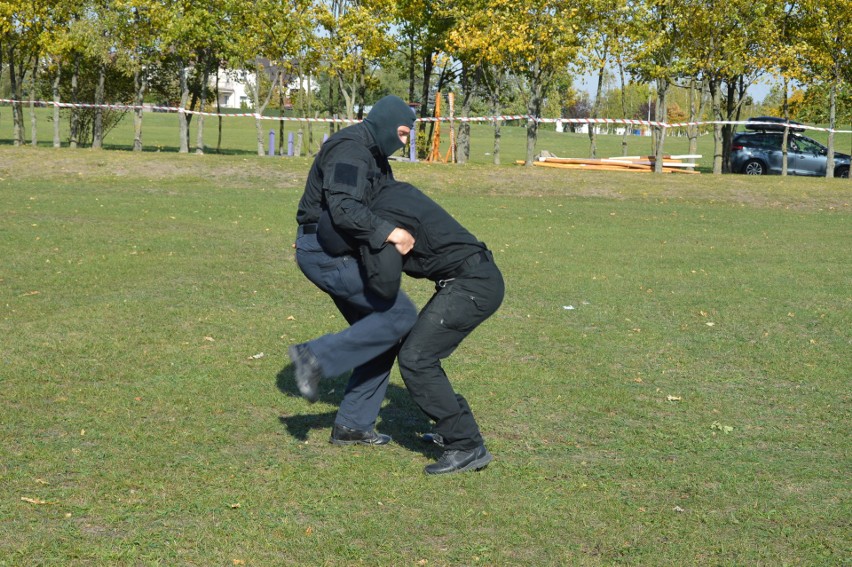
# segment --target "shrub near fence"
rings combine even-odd
[[[242,113],[203,117],[205,153],[257,155],[257,135],[254,116]],[[302,136],[302,156],[311,155],[316,152],[324,137],[348,122],[331,123],[316,121],[298,121],[288,117],[283,123],[270,114],[262,122],[262,134],[265,156],[268,152],[270,132],[274,135],[276,156],[280,154],[282,138],[284,143],[283,153],[287,155],[287,139],[292,135],[295,143],[301,130]],[[179,148],[179,126],[177,114],[172,112],[144,112],[142,130],[143,151],[177,152]],[[539,127],[536,152],[547,151],[560,157],[589,157],[589,134],[555,131],[555,121],[549,119]],[[526,158],[526,129],[524,120],[517,119],[506,122],[501,128],[500,159],[502,164],[510,164]],[[492,125],[483,121],[471,123],[471,138],[470,163],[493,164],[494,129]],[[103,141],[106,150],[132,150],[134,137],[133,116],[129,111]],[[53,138],[53,108],[34,108],[36,120],[36,138],[39,146],[51,147]],[[623,136],[614,134],[597,134],[597,157],[621,156]],[[699,171],[712,172],[713,146],[712,134],[698,137]],[[674,134],[684,129],[669,129],[664,148],[668,154],[689,154],[688,138]],[[653,153],[652,137],[628,135],[627,152],[632,155],[649,155]],[[0,106],[0,144],[12,144],[11,111],[3,112],[9,106]],[[848,131],[835,132],[835,152],[852,153],[852,134]],[[69,138],[69,110],[62,109],[60,134],[63,147],[67,147]],[[449,123],[442,122],[441,156],[445,156],[449,147]],[[194,152],[199,116],[195,115],[190,124],[190,152]],[[25,142],[31,144],[30,110],[25,108]],[[805,134],[827,144],[827,131],[811,130]],[[425,123],[427,135],[432,131],[432,124]]]

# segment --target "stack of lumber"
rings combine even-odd
[[[562,158],[544,154],[533,164],[537,166],[571,169],[582,169],[608,171],[652,172],[656,161],[654,156],[628,156],[598,159],[570,158]],[[696,163],[682,161],[688,159],[697,159],[702,155],[687,155],[671,156],[667,155],[663,157],[662,172],[669,173],[699,174],[694,170]],[[523,161],[518,161],[517,164],[523,164]]]

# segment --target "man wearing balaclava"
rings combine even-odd
[[[381,446],[391,441],[390,436],[375,432],[375,423],[388,386],[389,375],[401,340],[417,321],[417,309],[402,291],[389,298],[382,297],[369,290],[357,258],[345,250],[323,246],[317,238],[317,223],[324,210],[328,213],[339,233],[353,243],[367,243],[376,249],[389,242],[403,255],[412,249],[415,240],[408,231],[373,213],[369,205],[378,190],[394,178],[388,158],[405,145],[415,120],[413,110],[397,96],[387,96],[375,103],[364,121],[342,129],[325,141],[311,168],[296,216],[298,227],[295,247],[297,264],[308,279],[331,297],[350,326],[342,331],[289,347],[288,353],[293,363],[296,382],[302,396],[312,403],[319,399],[321,379],[335,377],[352,370],[331,434],[330,442],[339,445],[364,444]]]

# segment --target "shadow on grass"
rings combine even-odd
[[[435,445],[421,440],[422,434],[432,431],[431,423],[413,402],[407,390],[395,384],[390,383],[386,395],[387,402],[381,410],[378,431],[392,436],[393,442],[405,448],[432,458],[437,458],[443,451]],[[316,429],[332,429],[336,413],[335,411],[315,413],[305,413],[287,416],[279,416],[279,421],[284,425],[291,436],[301,441],[307,440],[310,431]],[[346,388],[348,374],[332,379],[324,379],[320,399],[325,402],[339,406]],[[290,364],[279,371],[276,377],[276,387],[283,393],[289,396],[300,397],[294,378],[294,366]]]

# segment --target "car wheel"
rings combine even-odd
[[[765,165],[760,160],[753,159],[746,162],[742,170],[744,174],[751,175],[762,175],[766,174],[766,170]]]
[[[839,178],[849,178],[850,167],[842,167],[842,168],[838,168],[835,172],[835,176]]]

